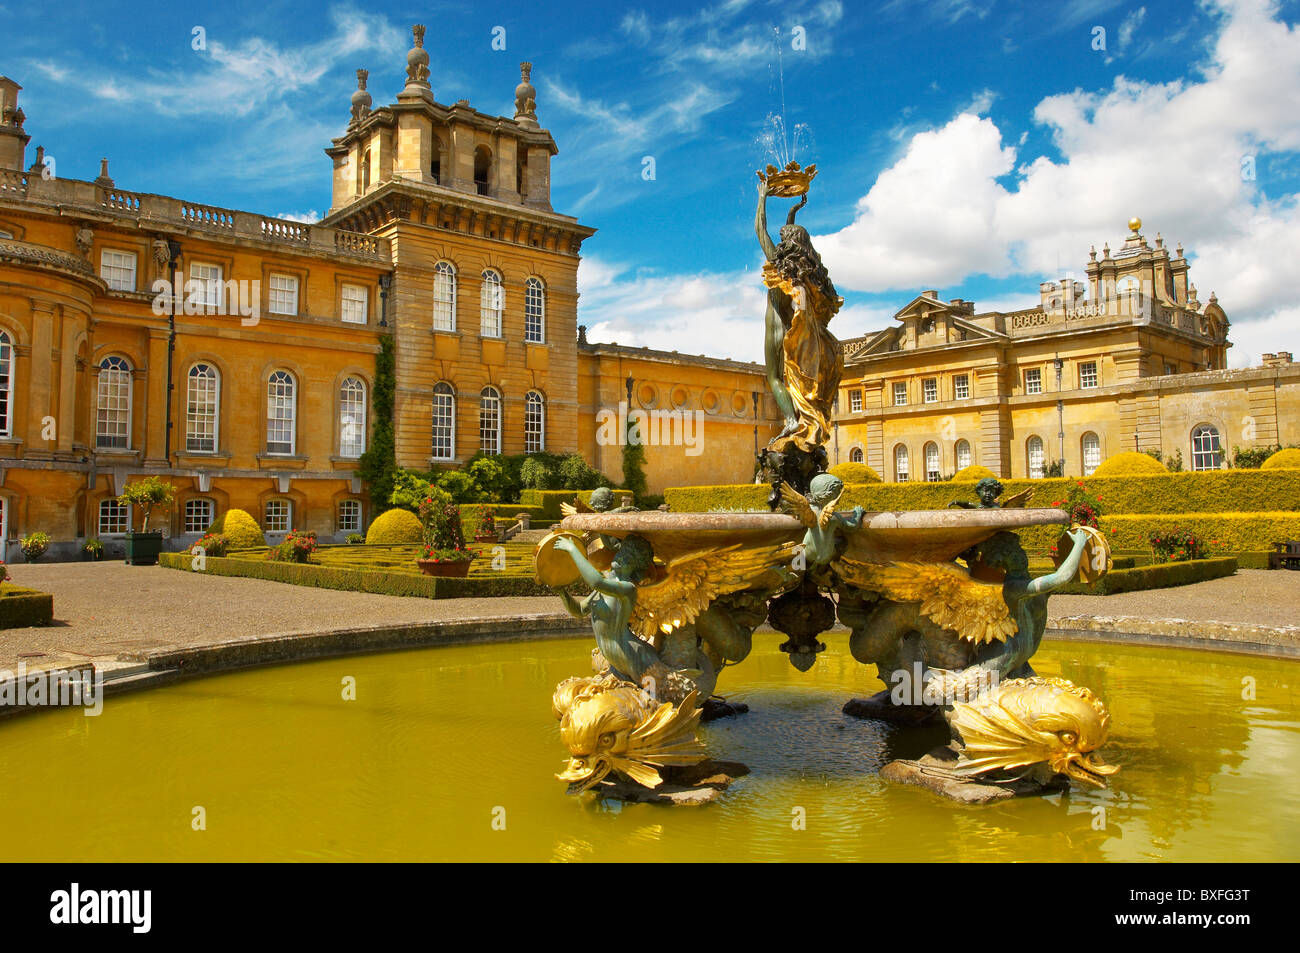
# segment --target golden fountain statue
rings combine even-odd
[[[639,512],[601,497],[592,507],[573,506],[535,551],[536,579],[558,591],[571,615],[590,622],[595,639],[591,675],[568,678],[556,688],[552,708],[571,759],[558,777],[575,793],[594,791],[604,797],[693,803],[710,799],[746,768],[709,761],[697,729],[701,722],[746,711],[714,696],[719,673],[749,655],[754,630],[765,622],[788,637],[781,647],[797,670],[807,671],[825,647],[817,638],[839,622],[850,630],[849,652],[893,688],[845,704],[845,713],[908,725],[946,721],[953,742],[914,760],[894,760],[881,773],[890,780],[918,784],[959,800],[982,801],[1049,790],[1072,782],[1101,785],[1113,771],[1095,752],[1106,740],[1109,714],[1088,689],[1036,674],[1029,663],[1044,634],[1048,594],[1079,576],[1092,581],[1111,567],[1105,538],[1087,527],[1071,526],[1059,541],[1057,570],[1034,579],[1015,529],[1070,522],[1060,508],[1029,508],[1026,494],[997,506],[1001,486],[981,486],[980,504],[956,503],[957,509],[903,512],[838,511],[845,485],[826,469],[831,407],[842,371],[842,351],[827,326],[842,304],[805,228],[794,223],[817,169],[793,163],[761,172],[756,230],[765,254],[767,378],[784,426],[759,454],[759,468],[770,487],[769,512],[725,513]],[[797,198],[775,245],[767,234],[766,203],[769,197]]]

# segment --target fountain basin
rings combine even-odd
[[[864,562],[926,562],[947,561],[998,532],[1040,525],[1069,525],[1069,515],[1057,508],[1001,508],[865,512],[861,528],[848,534],[846,554]],[[739,543],[748,547],[798,542],[806,531],[796,517],[780,513],[683,513],[643,512],[610,514],[586,513],[568,516],[559,524],[561,530],[577,533],[593,532],[620,538],[635,534],[648,539],[657,557],[666,562],[702,549],[723,548]]]

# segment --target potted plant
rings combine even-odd
[[[141,532],[129,532],[125,535],[126,563],[133,565],[155,565],[162,546],[162,531],[149,532],[149,523],[153,508],[157,506],[169,507],[174,499],[174,487],[157,476],[151,476],[127,484],[118,499],[119,503],[141,510],[143,514]]]
[[[466,577],[475,553],[466,547],[459,512],[459,506],[451,501],[447,494],[431,492],[420,504],[418,515],[423,528],[424,544],[421,557],[416,560],[421,572],[427,575],[450,577]]]
[[[498,535],[495,525],[495,517],[494,510],[486,505],[482,510],[480,520],[473,539],[478,542],[498,542]]]
[[[48,549],[51,539],[47,533],[41,532],[35,532],[20,538],[20,547],[26,561],[32,563],[38,561]]]
[[[104,551],[104,547],[101,541],[96,538],[91,538],[86,541],[82,548],[83,553],[86,559],[90,561],[97,561],[101,559]]]

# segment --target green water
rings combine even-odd
[[[1163,649],[1048,641],[1034,661],[1041,674],[1065,676],[1094,690],[1110,704],[1113,728],[1104,756],[1123,767],[1108,789],[974,807],[952,804],[924,790],[885,784],[875,773],[890,757],[918,755],[931,739],[840,714],[843,701],[881,688],[873,673],[848,657],[844,636],[833,635],[810,673],[798,674],[776,648],[779,636],[759,637],[750,660],[725,672],[721,688],[752,706],[751,714],[706,725],[703,733],[714,757],[744,761],[753,769],[711,807],[608,806],[568,796],[553,776],[564,756],[548,703],[555,682],[586,671],[590,645],[578,640],[454,647],[320,661],[217,676],[109,700],[99,718],[61,709],[0,722],[0,752],[6,783],[0,802],[0,860],[18,860],[954,860],[1298,860],[1300,852],[1300,666],[1296,662]],[[344,677],[355,678],[356,701],[342,699]],[[205,809],[206,830],[193,830],[194,807]],[[1256,700],[1242,700],[1244,677],[1254,680]],[[794,830],[795,808],[806,813],[806,829]]]

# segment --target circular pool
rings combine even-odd
[[[8,782],[0,806],[3,860],[620,860],[1027,860],[1297,860],[1300,849],[1300,667],[1293,661],[1123,645],[1048,641],[1033,661],[1040,675],[1060,675],[1091,688],[1110,706],[1113,727],[1103,756],[1122,767],[1108,788],[977,806],[956,805],[922,789],[887,784],[876,773],[890,758],[916,756],[940,738],[841,715],[844,700],[880,689],[873,670],[850,659],[843,634],[832,634],[812,671],[800,675],[776,648],[782,636],[759,634],[749,660],[726,671],[719,685],[731,699],[749,702],[751,713],[705,725],[702,735],[714,758],[743,761],[752,769],[712,805],[686,808],[608,803],[567,796],[554,775],[566,759],[549,706],[555,683],[586,671],[590,649],[587,640],[485,644],[348,657],[231,673],[107,700],[99,717],[59,709],[0,722],[0,750]]]

